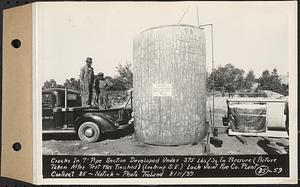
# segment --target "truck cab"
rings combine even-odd
[[[42,90],[42,127],[43,133],[76,133],[82,142],[91,143],[97,141],[104,133],[111,132],[126,128],[133,124],[132,111],[131,107],[132,93],[123,106],[118,108],[101,110],[98,106],[84,107],[81,106],[81,99],[80,94],[78,91],[61,88],[53,88],[49,89]]]
[[[66,108],[75,107],[81,107],[81,100],[80,93],[76,91],[72,90],[68,90],[67,93],[67,107],[65,107],[65,89],[61,88],[50,88],[52,89],[47,89],[42,91],[42,116],[43,122],[42,129],[46,131],[51,130],[59,130],[63,129],[65,124],[68,128],[72,126],[72,124],[66,124],[65,121],[65,114],[72,122],[72,117],[73,117],[72,113],[70,113],[66,114]]]

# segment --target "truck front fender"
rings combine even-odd
[[[108,119],[103,116],[101,116],[93,114],[86,114],[88,113],[81,115],[76,118],[74,123],[75,131],[77,132],[80,125],[85,122],[90,121],[95,123],[99,126],[101,133],[116,131],[117,129],[112,121]]]

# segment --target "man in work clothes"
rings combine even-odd
[[[98,73],[95,77],[94,82],[93,99],[93,106],[99,106],[100,89],[99,85],[100,77],[103,77],[103,73],[99,72],[101,73]]]
[[[87,57],[86,61],[86,65],[81,68],[80,71],[80,84],[81,94],[82,106],[91,106],[92,97],[93,91],[94,73],[92,66],[91,68],[92,63],[92,59],[91,57]]]
[[[98,75],[99,77],[98,81],[96,86],[99,88],[98,97],[99,98],[98,102],[100,109],[107,109],[109,108],[108,89],[110,85],[111,87],[110,82],[109,82],[105,79],[104,78],[104,74],[100,72]]]

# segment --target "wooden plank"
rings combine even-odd
[[[266,132],[262,133],[253,133],[247,132],[249,133],[243,132],[235,132],[230,129],[229,128],[228,135],[233,136],[240,136],[238,135],[247,136],[253,136],[270,137],[274,137],[285,138],[289,138],[289,137],[286,131],[275,131],[267,130]]]
[[[227,102],[260,102],[264,103],[275,102],[279,102],[286,103],[287,101],[283,99],[271,99],[267,98],[269,99],[261,98],[231,98],[227,99]]]

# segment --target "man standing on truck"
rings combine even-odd
[[[109,107],[108,90],[108,89],[111,85],[111,82],[107,81],[104,77],[104,75],[101,71],[98,75],[99,77],[96,82],[95,87],[96,93],[98,88],[99,92],[98,93],[98,102],[100,109],[108,109]],[[96,88],[97,86],[97,90]]]
[[[93,98],[92,105],[95,106],[99,106],[100,89],[99,85],[100,77],[104,76],[103,75],[103,73],[99,72],[101,73],[99,73],[95,76],[93,88],[94,88],[93,91]]]
[[[82,106],[91,106],[92,97],[93,91],[94,73],[92,66],[91,68],[92,63],[92,59],[91,57],[87,57],[86,61],[86,65],[81,68],[80,71],[80,86],[81,94]]]

